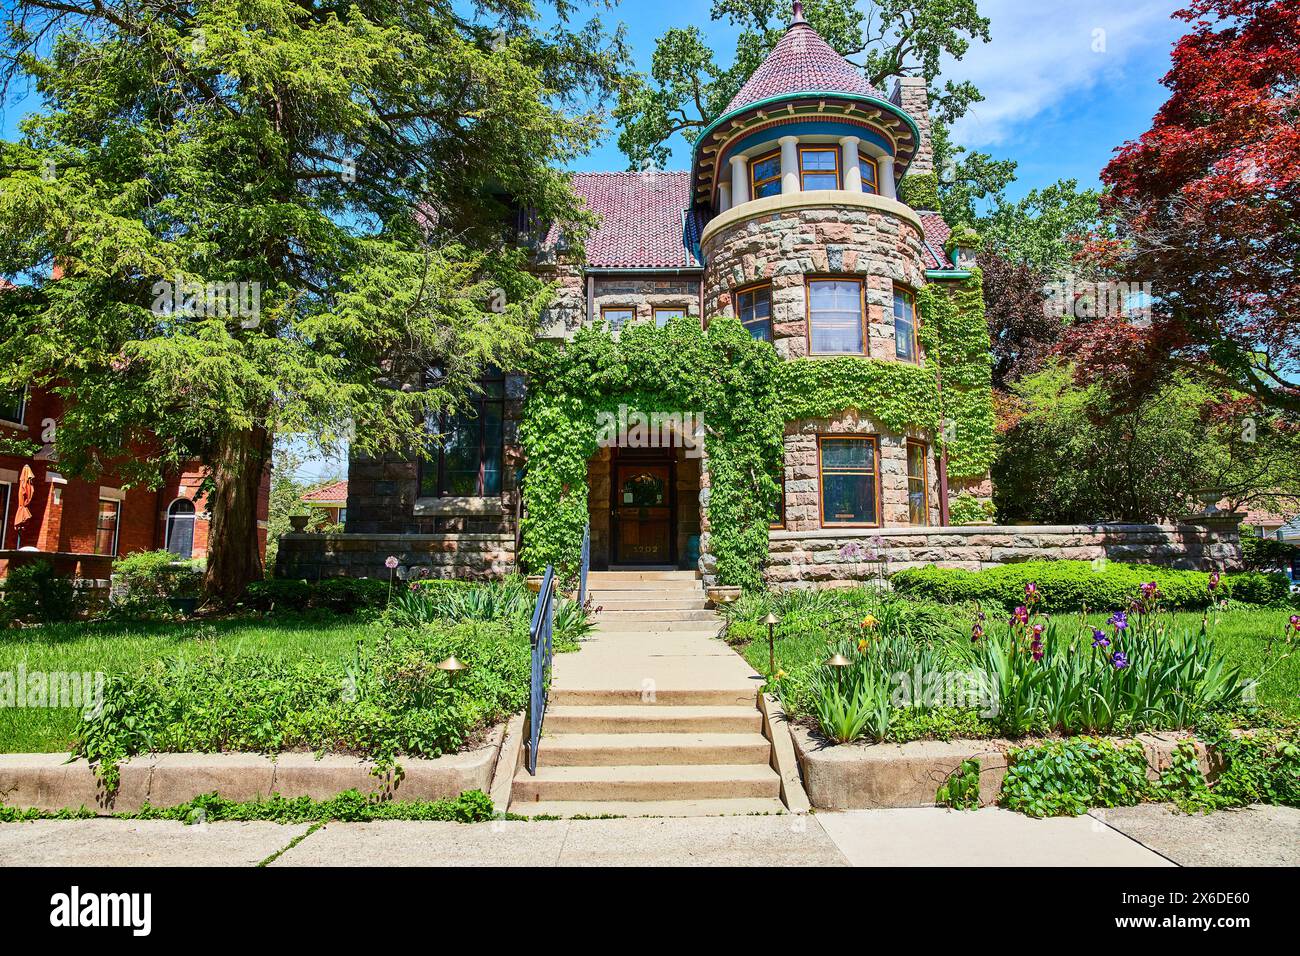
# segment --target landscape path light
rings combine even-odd
[[[775,676],[776,670],[774,652],[774,628],[780,621],[773,613],[769,612],[762,622],[768,626],[769,646],[769,673]]]

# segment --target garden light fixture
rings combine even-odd
[[[769,674],[775,674],[776,670],[774,652],[774,626],[779,623],[779,620],[773,613],[769,612],[762,622],[768,626],[769,646]]]

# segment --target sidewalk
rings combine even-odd
[[[1035,820],[995,808],[964,814],[931,808],[772,816],[551,821],[505,821],[472,825],[394,822],[328,825],[315,829],[266,823],[221,823],[187,827],[179,823],[102,820],[0,824],[0,865],[250,866],[268,861],[275,866],[351,865],[356,866],[825,866],[1022,865],[1069,866],[1300,865],[1300,809],[1265,807],[1201,816],[1174,815],[1165,806],[1147,805],[1074,818]]]

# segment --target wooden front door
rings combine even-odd
[[[614,562],[624,564],[670,564],[674,562],[672,465],[668,463],[650,463],[616,462],[613,487]]]

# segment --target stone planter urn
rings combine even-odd
[[[290,525],[292,530],[297,533],[301,533],[306,531],[308,523],[310,519],[310,515],[294,515],[289,518]]]

